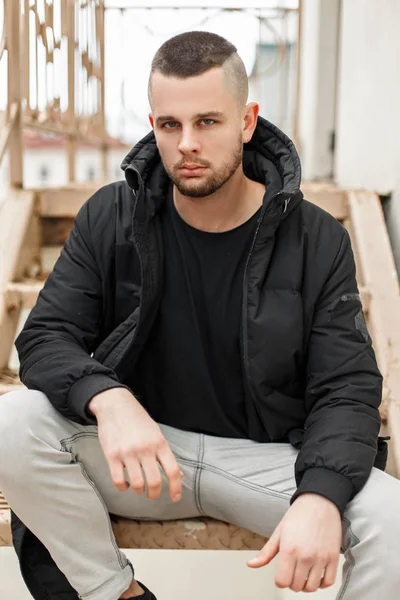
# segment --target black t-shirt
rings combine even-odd
[[[245,408],[240,340],[243,282],[245,264],[256,227],[260,209],[246,222],[231,230],[220,233],[205,232],[192,227],[181,218],[174,205],[171,187],[162,215],[162,228],[165,253],[163,295],[159,312],[149,337],[137,363],[135,392],[139,392],[143,406],[156,421],[182,429],[221,436],[249,438]]]

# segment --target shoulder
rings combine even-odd
[[[317,236],[328,233],[336,237],[340,240],[346,235],[346,230],[342,223],[328,212],[317,205],[304,199],[301,204],[301,213],[304,225],[310,233]]]
[[[128,185],[125,181],[117,181],[101,187],[88,198],[82,206],[76,217],[76,224],[83,235],[88,236],[95,242],[100,237],[103,241],[105,236],[115,236],[115,226],[117,215],[120,211],[120,205],[126,206],[129,211],[129,206],[133,204],[132,199],[132,192]]]
[[[93,215],[97,214],[98,215],[114,210],[116,205],[121,201],[132,200],[132,191],[129,187],[126,181],[117,181],[103,186],[96,191],[86,202],[88,211]]]
[[[329,263],[329,258],[333,261],[341,249],[351,246],[349,234],[343,224],[328,212],[315,204],[304,199],[299,207],[299,211],[302,227],[307,237],[311,252],[321,252],[325,254],[326,261]]]

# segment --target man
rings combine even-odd
[[[340,598],[370,600],[395,598],[400,580],[398,573],[400,483],[384,472],[386,442],[379,440],[381,380],[362,313],[351,246],[346,230],[332,216],[301,198],[299,160],[292,143],[280,130],[258,116],[258,104],[247,103],[248,85],[244,66],[233,45],[215,33],[189,32],[170,39],[155,53],[149,82],[150,120],[153,131],[135,146],[123,163],[127,180],[101,188],[80,210],[67,243],[16,343],[21,362],[21,379],[30,390],[6,395],[0,401],[0,485],[14,512],[52,557],[30,552],[31,570],[39,570],[35,591],[54,578],[54,562],[79,597],[94,600],[129,598],[155,599],[147,587],[133,578],[133,567],[114,542],[108,513],[141,519],[173,519],[206,515],[237,524],[271,538],[249,567],[261,567],[277,555],[276,586],[309,593],[334,584],[341,548],[346,557]]]

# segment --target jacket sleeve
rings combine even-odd
[[[296,461],[295,474],[298,487],[292,498],[292,504],[300,494],[312,492],[320,494],[335,503],[342,516],[348,502],[359,492],[366,482],[372,469],[377,451],[377,443],[381,422],[379,410],[382,392],[382,377],[377,366],[364,318],[355,275],[355,263],[348,233],[344,228],[341,244],[316,306],[308,345],[307,360],[306,418],[303,444]]]
[[[90,230],[89,207],[100,201],[102,192],[101,190],[85,203],[78,213],[68,239],[31,312],[22,331],[15,341],[20,361],[20,380],[30,389],[42,391],[57,410],[65,417],[84,424],[97,424],[96,417],[87,411],[87,404],[93,396],[103,391],[116,387],[127,387],[120,383],[114,371],[104,366],[90,356],[98,343],[102,313],[102,285],[100,273],[93,253]]]

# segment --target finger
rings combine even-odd
[[[140,463],[137,457],[134,454],[124,457],[125,466],[127,470],[131,487],[135,493],[140,494],[144,493],[145,487],[145,482]]]
[[[155,455],[145,454],[145,455],[139,453],[138,457],[141,463],[142,467],[145,477],[147,485],[147,498],[154,500],[159,498],[161,494],[162,488],[162,478],[158,464],[156,460]]]
[[[289,587],[293,591],[298,592],[303,591],[304,588],[308,579],[308,577],[313,567],[313,560],[310,558],[300,558],[298,557],[294,571],[293,578],[291,583]]]
[[[331,560],[326,566],[324,576],[320,584],[320,589],[324,589],[331,586],[335,583],[337,575],[338,566],[339,560],[339,555],[337,559]]]
[[[276,571],[275,580],[275,585],[279,588],[287,588],[291,586],[293,580],[296,567],[297,560],[296,551],[292,550],[291,551],[281,552],[279,553]]]
[[[247,562],[248,566],[255,568],[267,565],[276,555],[279,551],[280,537],[278,527],[272,535],[269,540],[261,550],[257,556]]]
[[[126,491],[129,487],[129,482],[127,482],[125,478],[124,469],[123,465],[121,461],[117,459],[108,459],[108,463],[110,471],[111,478],[115,487],[120,491]]]
[[[311,569],[308,575],[308,579],[304,582],[304,586],[303,591],[308,592],[313,592],[317,591],[320,587],[322,579],[324,575],[324,563],[316,563]]]
[[[157,452],[157,457],[168,479],[169,493],[172,500],[176,502],[180,500],[182,495],[182,484],[181,482],[183,474],[172,451],[167,443]]]

